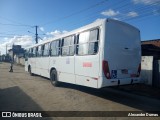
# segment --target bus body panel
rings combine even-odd
[[[36,73],[36,58],[30,58],[29,60],[29,64],[31,68],[31,72],[34,73]]]
[[[75,62],[74,58],[75,60],[74,56],[62,56],[64,57],[60,57],[59,61],[58,59],[59,65],[59,70],[58,68],[59,74],[59,81],[70,83],[76,84],[75,83],[75,64],[74,60]]]
[[[97,55],[92,55],[80,56],[76,56],[75,59],[75,70],[76,80],[76,84],[82,85],[84,86],[88,86],[97,88],[97,84],[99,83],[97,83],[99,76],[99,64],[96,63],[99,63],[99,53],[95,54]]]
[[[60,71],[59,70],[61,65],[59,59],[60,59],[59,56],[50,56],[49,65],[49,73],[50,73],[52,69],[56,69],[57,71],[58,77],[60,75]],[[50,78],[50,77],[49,76],[49,78]],[[58,79],[59,81],[59,78]]]
[[[50,60],[48,56],[46,57],[38,57],[36,61],[36,74],[49,78],[50,77],[49,66],[49,60]]]
[[[36,60],[36,74],[39,75],[43,75],[42,72],[43,71],[42,67],[43,69],[42,64],[45,64],[47,63],[44,63],[44,60],[43,61],[42,63],[42,58],[43,60],[45,58],[43,57],[37,57]]]
[[[27,59],[26,61],[25,59],[25,71],[28,72],[28,64],[29,64]]]

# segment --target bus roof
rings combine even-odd
[[[80,32],[87,30],[85,29],[90,29],[94,27],[97,27],[101,25],[107,21],[117,22],[121,24],[123,24],[129,26],[134,28],[132,29],[137,29],[139,31],[137,28],[131,25],[124,22],[123,22],[116,20],[108,18],[106,19],[107,18],[103,19],[99,19],[87,25],[83,26],[79,28],[63,34],[52,38],[47,38],[49,39],[41,42],[42,43],[35,44],[31,46],[26,48],[27,49],[41,45],[55,40],[60,39],[64,37],[66,37],[70,35],[76,34]]]

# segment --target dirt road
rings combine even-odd
[[[119,91],[115,89],[108,88],[101,90],[94,89],[86,87],[62,83],[60,87],[53,87],[48,79],[38,76],[31,76],[24,71],[24,67],[18,66],[13,66],[14,72],[12,73],[8,72],[9,70],[9,63],[2,63],[0,66],[0,111],[160,111],[160,100],[151,98],[130,93],[123,91]],[[83,117],[77,119],[80,119],[84,120],[101,119],[106,119],[105,117],[98,118],[90,117]],[[130,117],[132,118],[125,117],[121,117],[118,119],[126,119],[124,120],[133,119],[137,119],[140,117]],[[65,119],[62,117],[55,117],[53,118],[45,118],[48,119]],[[146,117],[146,119],[157,119],[159,118]],[[112,117],[107,119],[115,119],[117,118]],[[67,119],[76,119],[72,117],[73,118],[64,118]]]

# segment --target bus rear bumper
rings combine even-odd
[[[141,82],[139,77],[130,78],[126,78],[112,79],[106,79],[105,77],[101,77],[101,81],[98,82],[98,88],[100,88],[110,86],[126,85],[129,84],[127,85],[132,84],[140,83]]]

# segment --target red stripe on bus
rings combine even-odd
[[[83,67],[92,67],[92,63],[90,62],[83,62]]]

